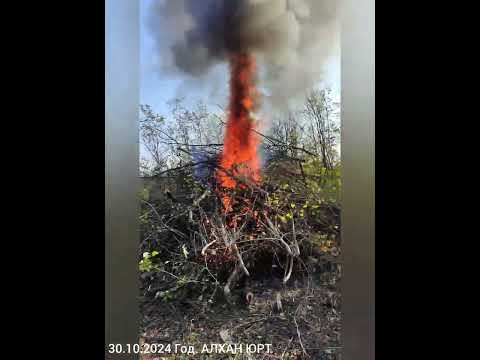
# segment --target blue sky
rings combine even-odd
[[[179,73],[175,74],[162,74],[152,65],[161,54],[157,54],[154,48],[152,38],[146,26],[146,18],[149,5],[152,0],[144,0],[140,2],[140,46],[141,50],[140,57],[141,65],[140,90],[140,103],[151,105],[155,111],[166,115],[168,108],[165,103],[176,96],[188,93],[188,99],[194,103],[200,100],[204,101],[208,105],[225,104],[228,99],[228,85],[227,70],[226,66],[220,66],[212,71],[213,77],[226,79],[215,84],[216,93],[213,99],[211,92],[212,83],[204,85],[208,88],[203,88],[201,83],[192,83],[188,77]],[[325,77],[323,80],[324,85],[332,89],[336,97],[340,97],[340,61],[338,55],[330,59],[325,69]]]

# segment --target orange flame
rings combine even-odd
[[[251,116],[251,111],[254,106],[254,98],[256,94],[256,90],[254,84],[254,76],[256,68],[255,62],[253,56],[247,53],[232,54],[230,60],[230,70],[231,74],[230,87],[230,98],[229,111],[225,134],[223,151],[220,156],[220,169],[217,173],[217,177],[220,185],[225,188],[235,188],[238,184],[237,178],[245,178],[255,183],[260,180],[260,162],[257,153],[257,148],[259,141],[257,134],[253,131],[256,125]],[[228,196],[224,196],[223,201],[224,205],[227,210],[230,208],[231,200]]]

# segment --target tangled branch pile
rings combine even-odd
[[[257,185],[246,183],[239,189],[221,189],[210,182],[205,187],[194,181],[188,167],[176,171],[176,178],[185,179],[184,196],[180,190],[173,194],[167,191],[160,199],[149,199],[148,194],[144,193],[142,216],[142,240],[139,256],[144,281],[143,296],[168,300],[175,298],[193,298],[185,293],[195,294],[195,299],[208,292],[210,302],[218,295],[224,294],[229,301],[232,290],[242,279],[268,275],[275,276],[286,283],[295,275],[300,277],[307,272],[307,260],[329,252],[337,253],[340,239],[340,210],[336,199],[326,199],[323,193],[313,191],[312,186],[320,186],[329,182],[329,174],[324,174],[323,180],[314,175],[307,175],[303,168],[301,172],[289,171],[274,164],[266,171],[263,183]],[[229,196],[231,208],[226,211],[222,201],[225,196]]]

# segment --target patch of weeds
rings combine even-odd
[[[139,263],[139,270],[142,272],[149,272],[153,270],[157,266],[155,258],[159,255],[159,251],[152,251],[151,253],[149,252],[145,252],[144,251],[142,260]]]

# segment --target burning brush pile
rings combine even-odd
[[[191,334],[203,334],[202,342],[218,342],[218,334],[226,341],[225,331],[238,332],[237,341],[258,342],[260,336],[273,343],[280,355],[290,347],[306,354],[321,350],[322,359],[333,359],[325,349],[339,345],[339,327],[335,283],[339,277],[328,267],[336,266],[340,243],[340,207],[336,196],[330,196],[329,189],[338,194],[340,169],[329,160],[332,135],[322,109],[313,100],[310,115],[314,117],[309,137],[316,145],[307,150],[296,141],[288,144],[260,134],[256,115],[261,96],[255,84],[258,79],[257,59],[263,61],[263,88],[268,88],[270,105],[280,108],[294,95],[315,85],[334,33],[336,0],[204,0],[177,0],[158,3],[151,12],[159,17],[150,24],[158,45],[168,44],[169,64],[188,75],[201,78],[217,63],[228,62],[230,70],[228,111],[222,120],[224,124],[223,141],[209,165],[207,181],[195,181],[196,163],[186,164],[160,172],[159,181],[176,178],[176,190],[167,191],[158,199],[149,198],[148,192],[143,194],[141,221],[141,241],[139,255],[142,284],[142,315],[145,328],[153,329],[145,337],[154,342],[191,341]],[[299,151],[298,155],[276,158],[261,165],[257,149],[266,142],[275,148]],[[281,300],[280,291],[275,294],[275,314],[256,300],[272,287],[284,290],[290,286],[294,289]],[[255,307],[254,313],[238,312],[242,304]],[[183,146],[164,131],[160,134],[176,146]],[[248,340],[246,328],[261,326]],[[225,318],[219,319],[219,311],[226,308]],[[175,329],[176,323],[183,324],[183,329]],[[176,311],[178,303],[183,311]]]
[[[267,184],[246,185],[228,189],[206,190],[191,202],[175,202],[174,198],[158,207],[147,203],[144,236],[141,265],[146,272],[144,280],[156,273],[158,282],[156,287],[149,283],[145,295],[167,299],[189,291],[198,291],[197,297],[210,286],[213,290],[212,296],[220,286],[228,300],[232,289],[241,278],[277,277],[286,285],[294,273],[298,276],[308,276],[307,265],[311,259],[338,254],[339,230],[339,207],[329,202],[312,204],[299,193],[295,185],[278,189]]]
[[[255,64],[253,56],[247,53],[237,53],[230,56],[231,78],[230,86],[231,92],[228,119],[225,130],[223,151],[219,155],[209,179],[205,187],[194,181],[188,169],[183,168],[180,175],[188,182],[187,190],[190,194],[183,198],[169,192],[162,203],[153,204],[144,199],[143,228],[143,237],[140,266],[146,280],[144,291],[146,296],[168,300],[186,292],[196,291],[198,298],[209,288],[212,301],[219,288],[229,302],[232,289],[243,280],[258,277],[272,276],[285,284],[295,275],[299,277],[307,276],[309,263],[323,253],[338,254],[339,236],[339,205],[312,191],[311,183],[320,183],[326,179],[310,178],[299,161],[299,171],[283,170],[277,164],[266,168],[262,177],[257,150],[259,139],[251,113],[255,106],[256,92],[254,84]],[[157,281],[152,281],[152,274],[156,274]]]

